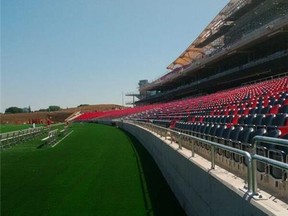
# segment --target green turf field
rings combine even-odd
[[[16,124],[18,125],[14,124],[1,124],[0,127],[0,133],[4,133],[12,131],[20,130],[30,128],[33,126],[29,124]]]
[[[21,130],[25,129],[32,128],[32,125],[30,124],[0,124],[0,133],[5,133],[13,131]],[[53,128],[57,129],[55,128],[61,129],[59,128],[63,129],[64,125],[65,124],[54,124],[56,125],[51,125],[49,126]],[[44,124],[36,124],[36,127],[45,126]]]
[[[21,130],[25,129],[32,128],[32,125],[30,124],[0,124],[0,133],[4,133],[14,131]],[[42,124],[36,124],[36,127],[45,126]]]
[[[27,215],[31,216],[36,215],[125,215],[184,215],[183,211],[174,197],[154,162],[143,147],[131,136],[116,128],[102,125],[90,124],[77,124],[72,126],[73,133],[53,148],[36,149],[40,140],[35,140],[28,143],[19,145],[1,152],[1,215]]]

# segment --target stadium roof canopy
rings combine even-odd
[[[170,71],[151,82],[147,82],[144,86],[139,87],[139,91],[143,96],[139,103],[147,103],[156,102],[160,99],[170,100],[192,95],[209,93],[209,91],[216,91],[225,88],[231,88],[242,83],[248,82],[253,79],[258,80],[259,76],[266,77],[287,72],[287,46],[288,24],[288,0],[231,0],[227,4],[183,53],[167,67]]]
[[[234,25],[234,21],[238,19],[236,18],[241,15],[241,9],[247,8],[247,5],[251,5],[259,2],[259,0],[231,0],[219,13],[202,32],[190,46],[175,60],[166,68],[172,70],[178,67],[182,67],[191,63],[198,59],[202,58],[205,54],[208,49],[214,48],[211,42],[213,41],[227,30]]]

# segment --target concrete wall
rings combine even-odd
[[[163,174],[187,215],[197,216],[210,215],[208,216],[216,215],[223,216],[227,215],[231,216],[262,215],[266,215],[263,211],[256,207],[253,202],[245,199],[245,193],[236,187],[229,186],[229,183],[220,180],[213,171],[203,168],[201,162],[195,163],[186,155],[182,152],[176,150],[164,140],[144,129],[134,125],[124,123],[122,125],[123,129],[135,136],[144,146],[150,153],[158,165]]]

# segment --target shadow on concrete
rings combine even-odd
[[[132,141],[135,152],[138,156],[139,161],[138,162],[139,170],[142,170],[144,178],[142,180],[143,193],[148,193],[150,200],[146,200],[146,205],[148,210],[146,215],[164,216],[162,215],[169,216],[182,216],[186,215],[172,191],[154,160],[147,150],[143,146],[134,136],[124,131],[123,131]]]

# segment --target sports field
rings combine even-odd
[[[32,127],[32,125],[28,124],[21,124],[17,125],[13,124],[1,124],[0,127],[0,132],[3,133],[14,131],[18,130],[27,129]]]
[[[53,148],[36,149],[40,141],[35,140],[1,152],[1,215],[82,215],[185,215],[179,204],[170,190],[159,170],[145,149],[130,135],[114,127],[94,124],[75,124],[70,128],[74,132]]]

